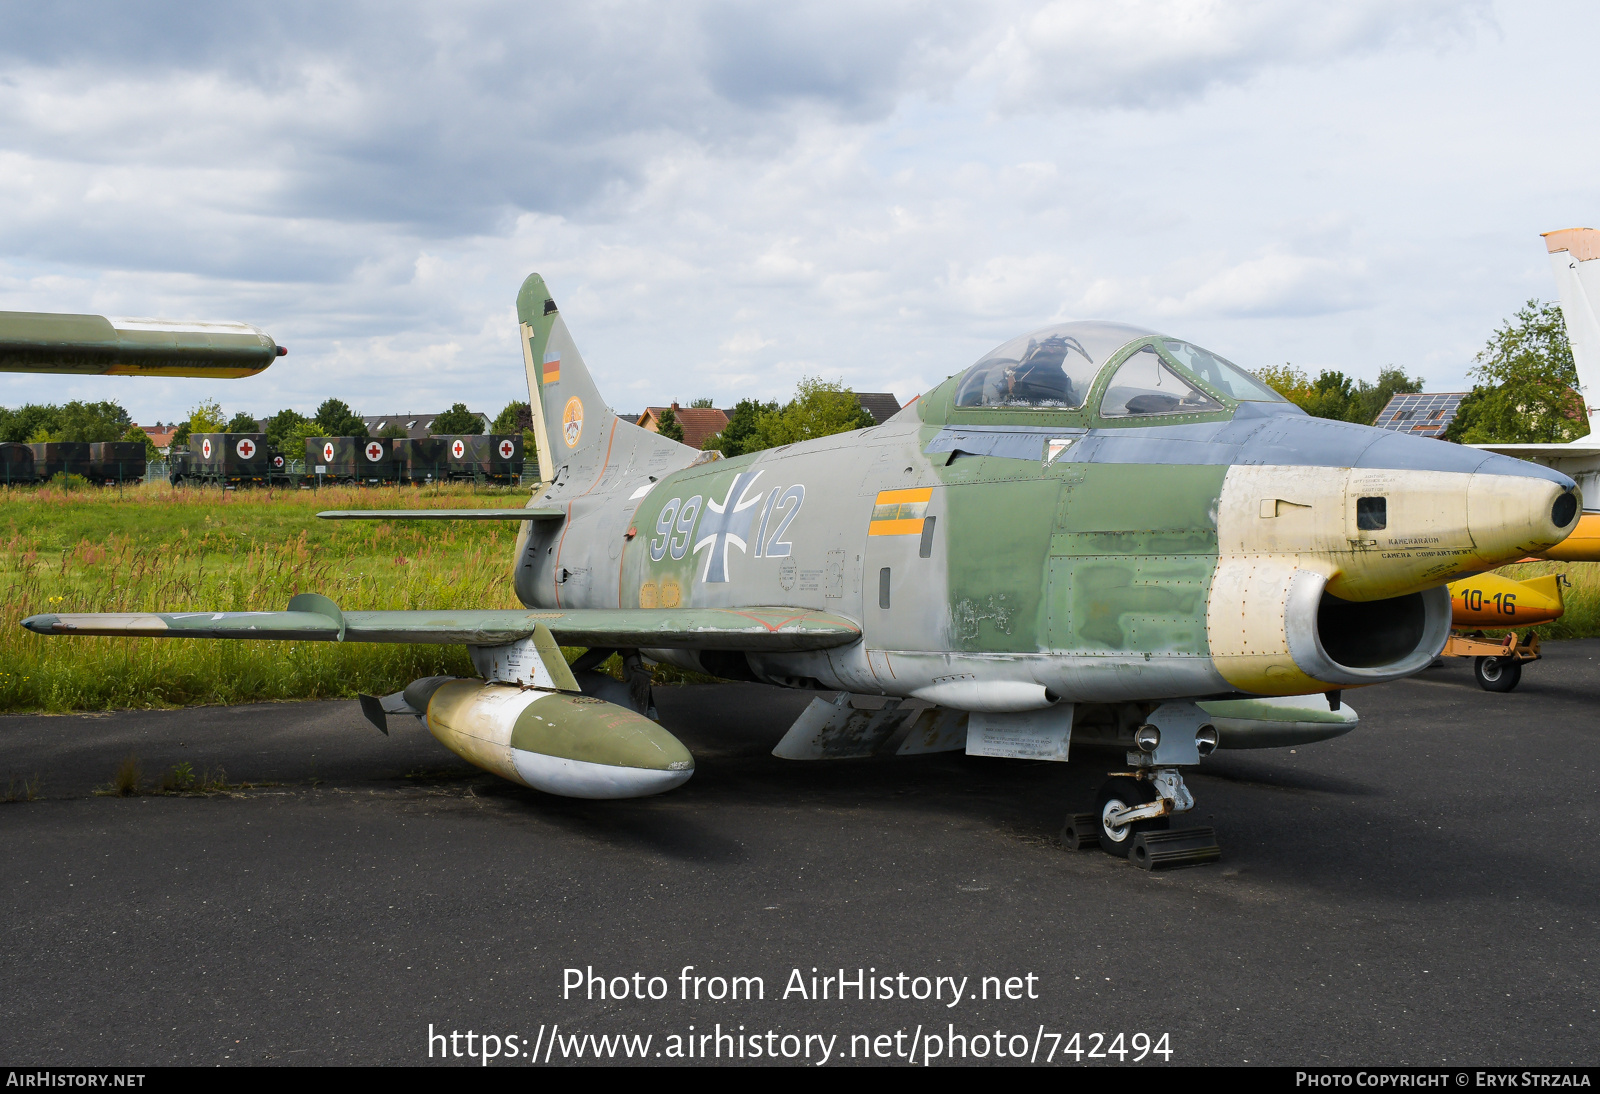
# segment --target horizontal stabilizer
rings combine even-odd
[[[46,373],[212,377],[242,377],[259,373],[288,351],[263,331],[244,323],[105,317],[94,315],[18,312],[0,312],[0,371]]]
[[[25,627],[39,634],[372,642],[496,646],[532,636],[541,622],[563,644],[595,647],[743,650],[772,652],[827,649],[859,640],[861,626],[843,615],[785,607],[637,609],[552,609],[340,612],[325,602],[322,609],[256,612],[121,613],[38,615],[22,620]],[[295,602],[308,605],[311,594],[302,594]]]
[[[493,520],[554,521],[566,518],[566,510],[559,508],[500,508],[496,509],[433,509],[411,510],[359,510],[325,511],[317,514],[319,518],[331,520]]]

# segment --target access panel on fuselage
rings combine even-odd
[[[1227,467],[1154,464],[1058,464],[1062,487],[1049,548],[1048,644],[1053,649],[1078,653],[1145,653],[1154,656],[1207,655],[1206,602],[1217,557],[1216,508]]]
[[[946,555],[949,648],[974,652],[1037,652],[1044,643],[1043,597],[1047,560],[1060,486],[1055,477],[1045,474],[1041,461],[979,456],[958,458],[941,471],[944,513],[943,545]]]

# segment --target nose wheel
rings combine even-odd
[[[1122,819],[1127,815],[1160,801],[1157,790],[1151,783],[1131,777],[1112,777],[1103,784],[1097,795],[1094,816],[1099,846],[1114,857],[1128,858],[1135,834],[1168,829],[1171,825],[1166,815],[1134,820]]]
[[[1212,828],[1204,826],[1173,829],[1170,817],[1193,808],[1193,799],[1176,768],[1160,768],[1113,775],[1099,788],[1094,812],[1069,815],[1062,832],[1062,843],[1068,850],[1082,850],[1097,846],[1114,857],[1130,859],[1137,867],[1149,871],[1217,861],[1221,854]]]

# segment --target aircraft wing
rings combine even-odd
[[[341,612],[332,601],[314,593],[293,597],[287,611],[249,612],[116,613],[36,615],[23,620],[23,626],[39,634],[373,642],[494,646],[530,637],[542,623],[564,644],[593,647],[744,650],[774,652],[824,649],[848,644],[861,638],[860,624],[840,615],[790,607],[631,609],[555,609]]]

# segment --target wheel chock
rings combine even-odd
[[[1220,849],[1213,829],[1209,825],[1184,829],[1140,832],[1134,836],[1129,855],[1130,861],[1142,870],[1152,871],[1205,864],[1220,859]]]
[[[1079,813],[1068,816],[1060,837],[1062,845],[1068,850],[1074,851],[1092,849],[1099,845],[1099,828],[1098,819],[1094,813]]]

